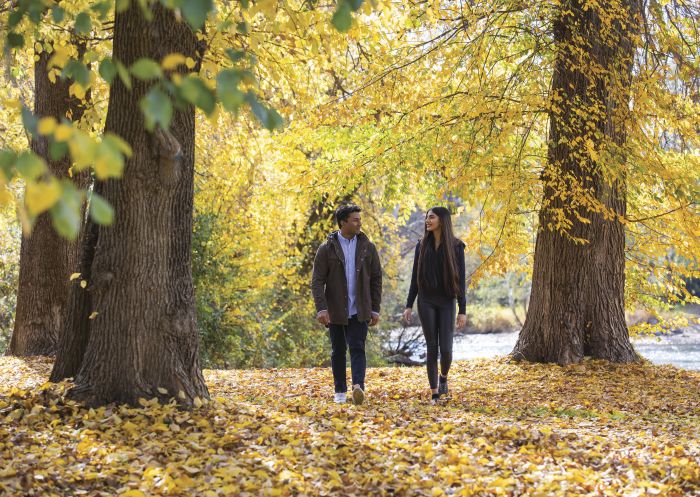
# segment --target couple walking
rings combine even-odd
[[[312,281],[312,292],[317,312],[317,320],[328,328],[331,342],[331,363],[334,381],[336,403],[347,402],[346,349],[350,351],[352,382],[352,402],[362,404],[365,397],[365,373],[366,367],[365,344],[369,326],[374,326],[379,322],[382,291],[382,270],[376,247],[361,230],[361,209],[355,205],[343,205],[337,209],[335,215],[339,230],[332,232],[318,250],[314,262]],[[452,345],[455,326],[455,300],[458,304],[457,327],[466,325],[465,270],[464,243],[454,237],[450,213],[445,207],[435,207],[426,212],[424,236],[416,244],[410,288],[403,318],[410,325],[414,300],[418,297],[418,311],[427,347],[427,371],[433,402],[448,393],[447,377],[452,361]],[[438,375],[438,355],[440,360]]]

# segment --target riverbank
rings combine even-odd
[[[635,349],[641,356],[658,365],[668,364],[691,370],[700,371],[700,325],[693,325],[677,330],[672,333],[648,337],[632,338],[632,342]],[[480,358],[495,358],[508,355],[512,351],[518,336],[518,331],[506,333],[474,334],[463,334],[455,337],[453,352],[454,360],[468,360]],[[410,358],[414,360],[420,360],[420,356],[425,352],[422,337],[414,353]],[[420,328],[409,329],[409,333],[420,334]]]

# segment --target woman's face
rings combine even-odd
[[[433,232],[440,229],[441,224],[440,219],[431,209],[427,214],[425,222],[426,224],[426,230],[429,232]]]

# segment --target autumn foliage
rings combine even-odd
[[[423,369],[379,368],[368,371],[368,401],[364,406],[333,405],[330,369],[308,369],[204,371],[213,400],[190,411],[144,398],[138,408],[110,405],[96,409],[86,408],[63,398],[68,384],[45,384],[51,364],[42,359],[0,359],[0,494],[8,496],[66,496],[79,495],[137,497],[163,495],[233,496],[256,495],[456,495],[543,496],[566,495],[650,495],[679,496],[700,494],[700,373],[649,364],[617,365],[595,361],[566,367],[532,364],[511,364],[501,359],[457,363],[451,375],[452,398],[437,406],[430,405]]]

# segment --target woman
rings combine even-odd
[[[413,302],[418,295],[418,311],[427,347],[427,369],[433,402],[439,400],[440,396],[448,394],[447,377],[452,361],[452,349],[455,324],[455,300],[458,300],[459,309],[456,326],[461,329],[466,323],[465,268],[464,243],[454,237],[450,213],[445,207],[434,207],[426,213],[424,235],[416,246],[410,289],[403,317],[406,323],[411,323]],[[438,351],[440,358],[440,375],[438,379]]]

